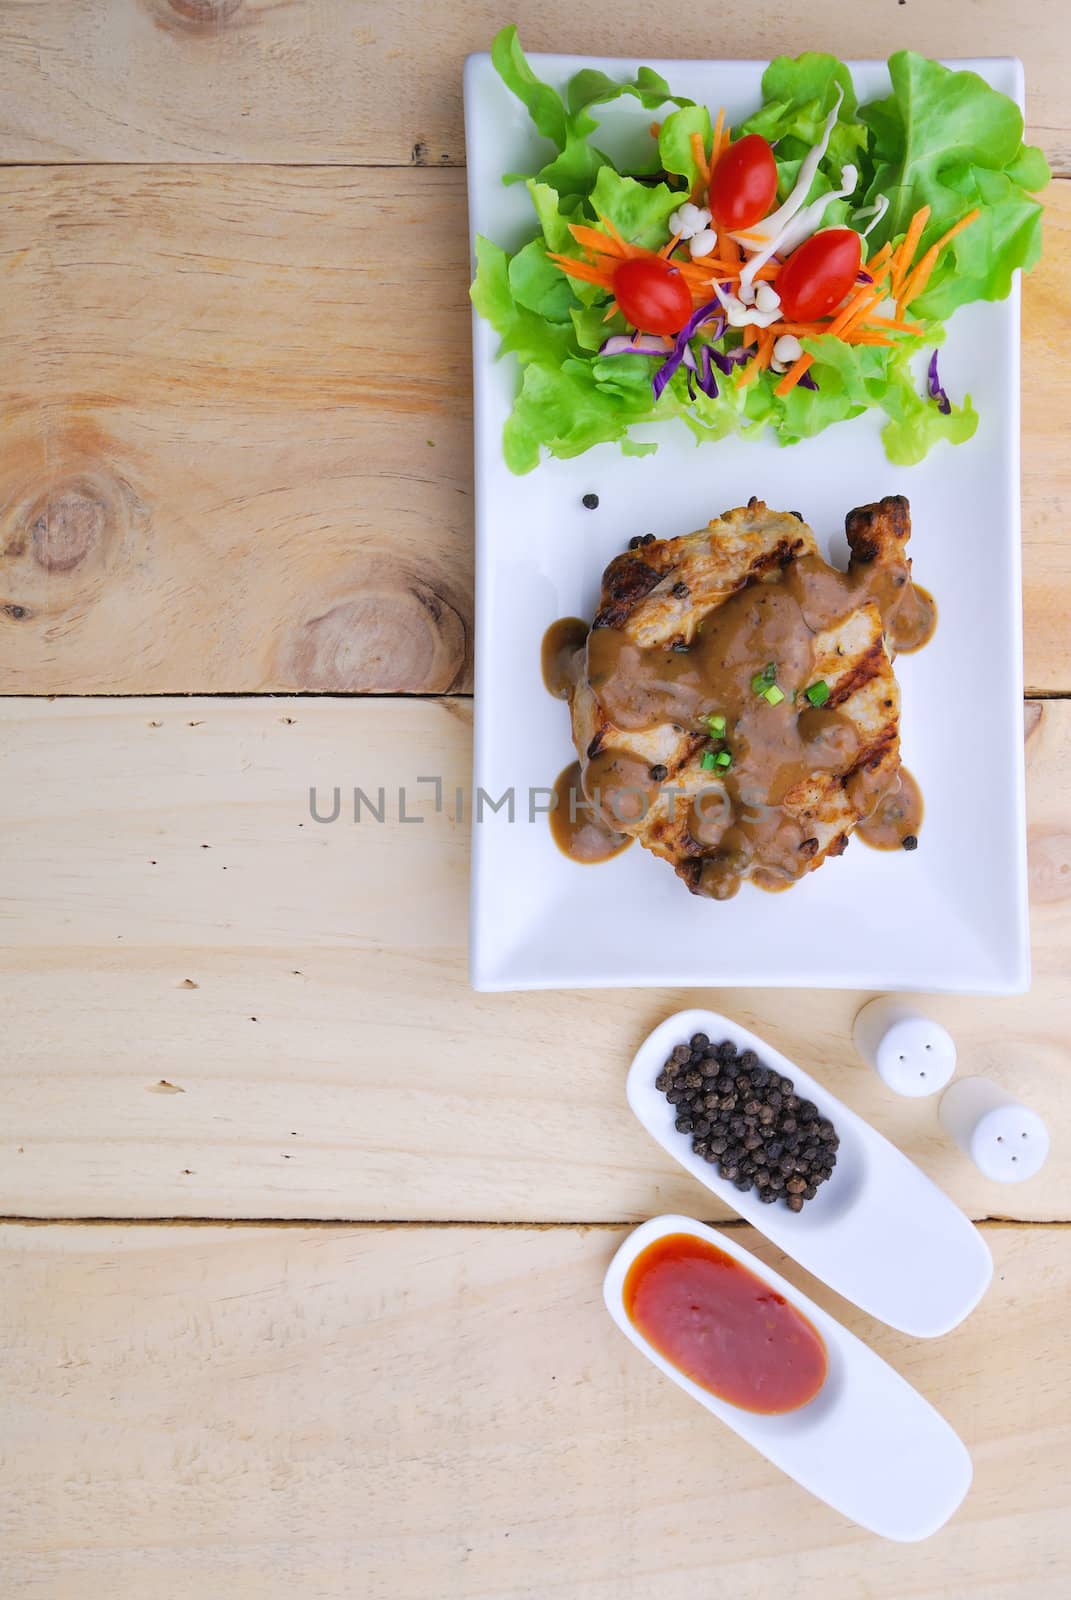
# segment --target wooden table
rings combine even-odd
[[[1035,987],[1023,999],[933,1002],[959,1038],[964,1066],[991,1075],[1044,1113],[1055,1139],[1045,1176],[1013,1191],[984,1183],[940,1134],[932,1106],[893,1099],[848,1045],[859,994],[703,994],[799,1057],[918,1160],[983,1226],[998,1268],[984,1305],[947,1339],[920,1344],[879,1326],[788,1269],[937,1403],[974,1452],[976,1485],[949,1528],[918,1548],[881,1544],[809,1498],[667,1385],[628,1348],[600,1310],[601,1271],[629,1223],[666,1207],[724,1217],[641,1133],[622,1104],[622,1069],[647,1028],[697,992],[474,996],[465,979],[467,829],[425,807],[422,826],[319,826],[308,814],[309,785],[468,780],[472,594],[469,355],[460,63],[505,17],[489,0],[385,7],[335,0],[0,0],[0,666],[3,984],[0,1551],[5,1596],[185,1600],[226,1595],[261,1600],[686,1600],[715,1591],[764,1600],[781,1585],[841,1597],[1053,1597],[1067,1584],[1069,1407],[1064,1324],[1071,1285],[1068,1049],[1071,940],[1071,456],[1067,448],[1071,128],[1065,0],[957,0],[786,8],[767,0],[655,16],[644,0],[619,0],[612,19],[559,0],[513,6],[530,48],[762,57],[812,46],[867,57],[910,43],[934,55],[1020,53],[1026,60],[1031,131],[1053,161],[1046,259],[1026,288],[1023,436],[1027,707]]]

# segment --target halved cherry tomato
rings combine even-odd
[[[729,146],[716,165],[710,181],[708,204],[715,220],[721,228],[731,231],[747,229],[767,215],[775,199],[777,186],[777,171],[772,148],[765,138],[757,134],[750,134]]]
[[[788,321],[812,321],[833,311],[854,286],[861,263],[861,239],[858,233],[846,228],[829,228],[813,235],[792,254],[781,268],[776,281],[783,317]]]
[[[626,321],[642,332],[664,335],[679,332],[690,318],[693,309],[691,293],[679,271],[669,262],[653,257],[633,257],[622,262],[615,270],[613,276],[613,295]]]

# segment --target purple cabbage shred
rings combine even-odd
[[[927,384],[927,395],[936,402],[940,412],[945,415],[950,414],[952,409],[951,402],[947,393],[941,383],[938,371],[938,352],[936,348],[932,354],[928,367]]]
[[[717,326],[710,331],[716,340],[724,330],[724,317],[719,301],[713,300],[695,311],[676,336],[673,348],[666,360],[653,375],[652,386],[655,402],[660,398],[666,386],[683,361],[694,371],[687,359],[690,354],[689,342],[699,327],[712,318],[718,318]]]
[[[724,375],[730,376],[735,366],[745,363],[750,357],[753,352],[742,347],[727,352],[723,352],[715,350],[711,352],[713,361],[717,367]]]

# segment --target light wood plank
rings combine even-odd
[[[471,477],[466,223],[462,175],[302,169],[14,169],[0,218],[7,309],[0,337],[0,693],[230,692],[276,690],[447,691],[471,684]],[[1046,258],[1026,287],[1024,366],[1024,541],[1027,685],[1043,691],[1071,690],[1071,544],[1071,468],[1064,442],[1071,374],[1058,343],[1071,315],[1071,183],[1051,187]],[[383,241],[405,237],[415,214],[423,219],[403,270]]]
[[[0,160],[360,162],[374,164],[459,163],[464,156],[459,77],[464,54],[487,48],[505,13],[489,0],[449,8],[423,0],[389,9],[360,0],[45,0],[0,0],[0,57],[8,90],[0,111]],[[612,17],[559,0],[518,0],[509,10],[529,50],[656,57],[759,57],[824,48],[848,57],[884,56],[906,46],[937,56],[1019,55],[1027,67],[1029,129],[1061,171],[1071,170],[1071,131],[1066,98],[1066,13],[1061,0],[1037,0],[1017,8],[1002,0],[951,0],[929,7],[866,3],[845,8],[834,0],[787,8],[770,0],[725,0],[715,14],[701,8],[677,10],[668,29],[642,0],[618,0]]]
[[[974,1216],[1071,1217],[1071,1077],[1066,1070],[1071,1002],[1066,976],[1071,939],[1071,702],[1028,707],[1035,988],[1019,999],[934,999],[925,1003],[959,1038],[963,1070],[988,1073],[1045,1115],[1054,1137],[1045,1173],[1014,1189],[987,1183],[940,1133],[933,1102],[898,1099],[855,1057],[849,1041],[857,994],[665,990],[474,996],[466,982],[468,824],[452,821],[453,789],[469,780],[469,707],[462,701],[189,700],[8,701],[0,704],[0,829],[6,850],[1,899],[0,1191],[6,1211],[23,1215],[210,1216],[612,1221],[714,1203],[645,1137],[623,1103],[622,1077],[639,1041],[661,1017],[687,1004],[709,1004],[739,1018],[810,1068],[921,1163]],[[308,787],[315,783],[324,808],[336,783],[344,790],[385,788],[387,822],[319,824],[309,818]],[[430,787],[416,778],[442,775],[446,809],[436,816]],[[399,823],[396,789],[404,783],[417,825]]]
[[[5,303],[0,352],[0,692],[170,692],[298,689],[384,692],[465,690],[471,683],[471,486],[464,214],[459,177],[407,172],[402,194],[395,174],[253,169],[25,169],[7,175],[0,227]],[[393,246],[416,212],[432,236],[421,267],[402,267]],[[445,341],[437,333],[450,302],[457,306]]]
[[[7,1592],[35,1600],[83,1600],[88,1589],[124,1600],[190,1600],[225,1594],[239,1600],[349,1600],[688,1600],[714,1589],[748,1600],[765,1600],[782,1589],[885,1600],[1025,1600],[1058,1594],[1067,1556],[1068,1482],[1056,1467],[1071,1446],[1071,1407],[1059,1307],[1071,1293],[1068,1233],[1054,1228],[986,1228],[997,1268],[990,1293],[967,1323],[942,1340],[915,1342],[882,1327],[810,1283],[803,1283],[935,1403],[972,1450],[976,1479],[955,1519],[922,1548],[880,1542],[812,1499],[656,1373],[609,1322],[599,1284],[622,1230],[14,1228],[0,1230],[0,1339],[4,1348],[1,1560]],[[741,1236],[769,1264],[801,1282],[799,1271],[746,1229]]]

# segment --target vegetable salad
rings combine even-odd
[[[632,426],[677,416],[700,441],[769,427],[786,446],[877,406],[886,414],[882,438],[890,461],[914,464],[939,440],[960,443],[973,435],[979,421],[968,397],[952,399],[936,366],[944,319],[963,303],[1006,297],[1016,268],[1030,269],[1041,252],[1039,191],[1051,176],[1041,151],[1023,143],[1022,116],[1013,102],[978,78],[903,50],[890,58],[891,95],[860,107],[846,65],[815,52],[773,61],[762,77],[763,104],[741,127],[730,131],[722,114],[681,97],[650,67],[621,83],[592,68],[576,73],[562,95],[537,79],[511,26],[493,41],[492,62],[555,152],[536,173],[506,177],[527,184],[539,232],[514,255],[478,237],[472,300],[521,366],[520,387],[503,437],[507,463],[518,474],[536,467],[543,451],[565,458],[612,440],[627,454],[650,454],[657,445],[629,437]],[[624,97],[635,99],[639,154],[622,170],[597,148],[597,108]]]

